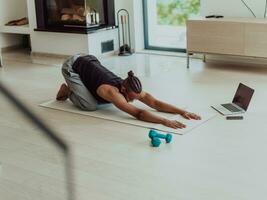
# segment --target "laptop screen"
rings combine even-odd
[[[248,107],[254,92],[254,89],[250,88],[247,86],[241,83],[240,83],[237,90],[232,103],[233,103],[244,109],[246,111]]]

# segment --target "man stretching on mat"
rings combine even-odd
[[[156,99],[150,94],[142,90],[142,86],[140,80],[136,77],[132,71],[128,72],[128,77],[124,80],[113,73],[101,65],[101,64],[97,58],[91,55],[84,55],[78,54],[67,59],[62,66],[62,72],[67,84],[62,84],[58,92],[56,99],[60,101],[64,101],[69,98],[74,105],[85,111],[97,111],[98,105],[111,103],[121,110],[131,115],[137,119],[148,122],[160,124],[176,129],[179,128],[184,128],[187,126],[175,120],[169,120],[156,115],[146,110],[138,108],[128,102],[135,100],[138,100],[158,111],[168,113],[179,114],[187,119],[201,120],[200,116],[186,111]]]

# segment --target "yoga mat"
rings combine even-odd
[[[216,114],[209,112],[198,112],[201,116],[203,120],[185,120],[182,116],[159,112],[153,110],[147,106],[138,102],[132,104],[138,107],[146,109],[157,115],[170,119],[177,120],[187,125],[187,128],[183,129],[174,129],[163,126],[163,125],[145,122],[138,120],[124,112],[115,107],[114,105],[110,104],[103,106],[96,111],[83,111],[76,107],[68,100],[63,102],[61,101],[52,100],[39,105],[43,107],[63,111],[93,117],[112,121],[129,124],[136,126],[145,127],[145,128],[154,129],[165,132],[173,133],[182,135],[203,124],[209,120],[216,116]],[[180,107],[183,108],[185,107]]]

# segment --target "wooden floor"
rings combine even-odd
[[[245,83],[256,90],[255,95],[243,121],[226,121],[224,117],[219,115],[204,125],[182,136],[175,135],[172,143],[167,145],[163,143],[160,148],[152,148],[147,134],[149,130],[142,128],[38,107],[39,104],[54,97],[60,84],[63,80],[60,70],[62,59],[40,58],[31,59],[26,52],[14,52],[4,54],[4,67],[0,69],[0,79],[62,137],[69,143],[73,150],[75,179],[74,184],[77,199],[84,200],[92,199],[97,200],[194,200],[198,199],[211,200],[240,200],[265,199],[267,195],[267,162],[266,158],[267,150],[267,108],[266,104],[267,96],[267,66],[258,66],[250,64],[246,66],[234,65],[223,63],[209,63],[203,64],[201,60],[192,60],[190,70],[186,69],[186,59],[181,57],[137,54],[130,57],[111,57],[102,59],[103,64],[120,76],[124,77],[129,70],[133,70],[141,79],[145,90],[160,98],[176,105],[187,105],[189,110],[211,110],[210,105],[231,101],[239,82]],[[0,93],[0,166],[0,200],[26,200],[47,199],[51,200],[66,199],[64,155],[52,144],[32,125],[13,109]]]

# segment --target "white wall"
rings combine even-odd
[[[253,16],[247,8],[242,4],[241,0],[201,0],[201,15],[204,16],[213,14],[222,15],[229,17],[253,17]],[[259,18],[263,18],[264,12],[265,0],[245,0],[245,1],[253,11],[256,15]]]
[[[103,56],[102,53],[101,44],[102,42],[106,42],[112,40],[114,40],[114,48],[116,51],[119,47],[118,42],[118,33],[116,29],[109,29],[111,30],[100,31],[88,35],[88,42],[89,50],[88,48],[89,54]],[[109,53],[106,54],[110,54],[110,51]],[[105,53],[104,55],[106,55]],[[94,48],[91,48],[92,47]]]
[[[0,48],[4,48],[9,47],[16,46],[22,43],[22,37],[21,35],[13,34],[0,34]]]
[[[8,22],[8,21],[15,20],[19,18],[27,17],[27,7],[26,0],[0,0],[0,10],[1,16],[0,21],[0,25],[2,25]]]
[[[134,0],[133,9],[134,7],[134,19],[133,17],[134,25],[134,33],[133,33],[135,37],[134,46],[135,44],[135,49],[136,51],[143,50],[144,48],[144,28],[143,11],[143,5],[142,0]]]
[[[72,34],[66,33],[46,32],[35,32],[31,34],[31,38],[32,52],[37,53],[44,53],[62,55],[73,55],[77,53],[88,53],[88,44],[87,35],[85,34]]]
[[[0,21],[0,26],[1,26],[12,20],[15,20],[20,18],[27,17],[27,7],[26,0],[0,0],[0,16],[1,14]],[[0,34],[0,48],[3,48],[11,46],[15,46],[20,44],[22,40],[21,41],[22,36],[13,34]]]

